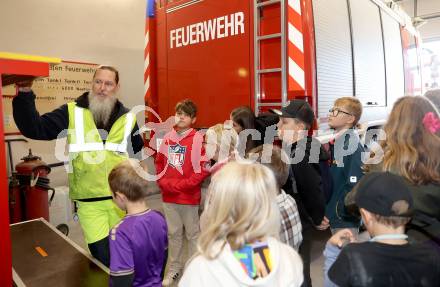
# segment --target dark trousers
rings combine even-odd
[[[95,258],[108,267],[110,266],[110,257],[109,242],[109,238],[108,236],[96,242],[87,245],[93,257]]]
[[[309,226],[307,226],[303,229],[302,233],[303,239],[302,243],[299,248],[299,253],[303,261],[303,269],[304,281],[301,287],[312,287],[312,282],[310,274],[311,251],[313,235],[313,227]]]

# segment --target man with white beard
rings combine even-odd
[[[37,140],[54,140],[64,133],[67,137],[70,161],[72,169],[68,173],[69,178],[70,198],[75,201],[78,207],[77,212],[86,241],[93,256],[109,267],[109,230],[118,223],[124,214],[113,202],[108,183],[108,175],[115,165],[141,150],[143,146],[143,141],[137,130],[136,118],[117,98],[119,87],[119,72],[112,66],[99,66],[94,74],[91,90],[78,97],[74,102],[65,104],[53,111],[40,116],[35,106],[35,100],[36,96],[31,89],[32,81],[18,83],[18,94],[13,101],[13,114],[16,125],[24,136]]]

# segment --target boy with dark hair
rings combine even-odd
[[[196,122],[197,108],[192,101],[187,99],[177,103],[175,110],[176,123],[174,129],[165,136],[159,149],[155,162],[158,179],[157,181],[162,193],[163,207],[168,226],[169,246],[168,272],[163,281],[163,286],[168,286],[177,281],[183,265],[181,259],[183,244],[183,229],[185,229],[185,234],[188,241],[188,256],[191,257],[197,250],[196,242],[200,232],[199,227],[199,208],[201,196],[201,182],[210,174],[205,167],[206,163],[203,159],[203,136],[190,127]]]
[[[151,189],[150,183],[141,177],[143,170],[138,161],[134,160],[127,160],[117,165],[110,173],[108,180],[114,201],[118,207],[127,212],[126,216],[115,226],[110,230],[110,278],[112,287],[145,286],[161,286],[161,276],[166,258],[165,256],[168,242],[167,235],[167,226],[163,215],[156,211],[149,209],[145,200]]]
[[[302,228],[298,210],[295,200],[292,196],[287,194],[281,188],[286,182],[289,176],[289,167],[287,164],[288,159],[286,153],[277,146],[266,144],[252,149],[249,153],[249,157],[252,158],[256,155],[255,160],[270,168],[274,174],[277,182],[278,189],[277,202],[279,207],[281,218],[280,241],[289,245],[297,251],[298,251],[302,241]],[[265,158],[265,151],[271,151],[271,158]]]
[[[355,238],[353,233],[348,229],[341,230],[332,236],[328,242],[324,253],[326,257],[326,269],[331,265],[328,275],[331,281],[338,286],[400,286],[440,286],[440,259],[430,246],[419,244],[408,244],[407,237],[405,233],[405,224],[410,221],[413,205],[413,200],[410,192],[403,178],[388,172],[373,172],[364,176],[356,186],[354,198],[360,212],[364,224],[372,239],[368,242],[349,244],[343,247],[346,242],[353,242]],[[325,286],[334,286],[326,277]],[[330,264],[336,258],[334,265]]]
[[[197,113],[197,108],[195,104],[190,100],[189,99],[185,99],[180,102],[177,103],[175,108],[176,112],[177,115],[181,114],[185,114],[195,121]]]
[[[273,111],[281,117],[277,126],[278,137],[283,141],[283,149],[290,154],[290,175],[288,181],[283,187],[286,192],[294,197],[298,206],[300,218],[301,218],[303,241],[300,247],[299,252],[304,262],[304,281],[303,286],[311,287],[312,285],[310,274],[310,260],[311,244],[314,228],[321,229],[320,225],[324,218],[325,206],[325,200],[322,188],[319,162],[328,160],[328,156],[317,139],[307,135],[308,129],[312,127],[314,120],[314,113],[310,105],[305,100],[291,100],[288,105],[284,107],[279,111]]]

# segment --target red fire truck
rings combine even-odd
[[[365,109],[361,121],[368,127],[382,125],[394,101],[401,96],[421,94],[421,76],[417,33],[411,24],[410,19],[390,8],[379,0],[169,0],[157,0],[147,19],[146,72],[146,104],[158,112],[163,120],[173,114],[176,102],[185,98],[191,98],[199,108],[197,123],[199,127],[207,127],[228,119],[231,109],[241,105],[251,106],[257,114],[270,108],[278,108],[294,98],[306,99],[314,108],[320,129],[325,129],[328,111],[335,99],[344,96],[356,96],[362,103]]]

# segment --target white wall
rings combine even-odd
[[[114,65],[120,70],[121,78],[121,101],[128,107],[143,104],[144,91],[143,86],[143,59],[146,0],[76,0],[72,1],[52,0],[0,0],[0,51],[30,54],[36,55],[58,57],[64,60],[78,61]],[[48,164],[57,161],[53,155],[54,143],[38,142],[32,141],[30,146],[35,154],[39,154]],[[51,180],[54,186],[66,183],[66,177],[62,168],[56,168],[51,176]],[[26,145],[19,143],[13,146],[15,162],[21,157],[27,154]]]

